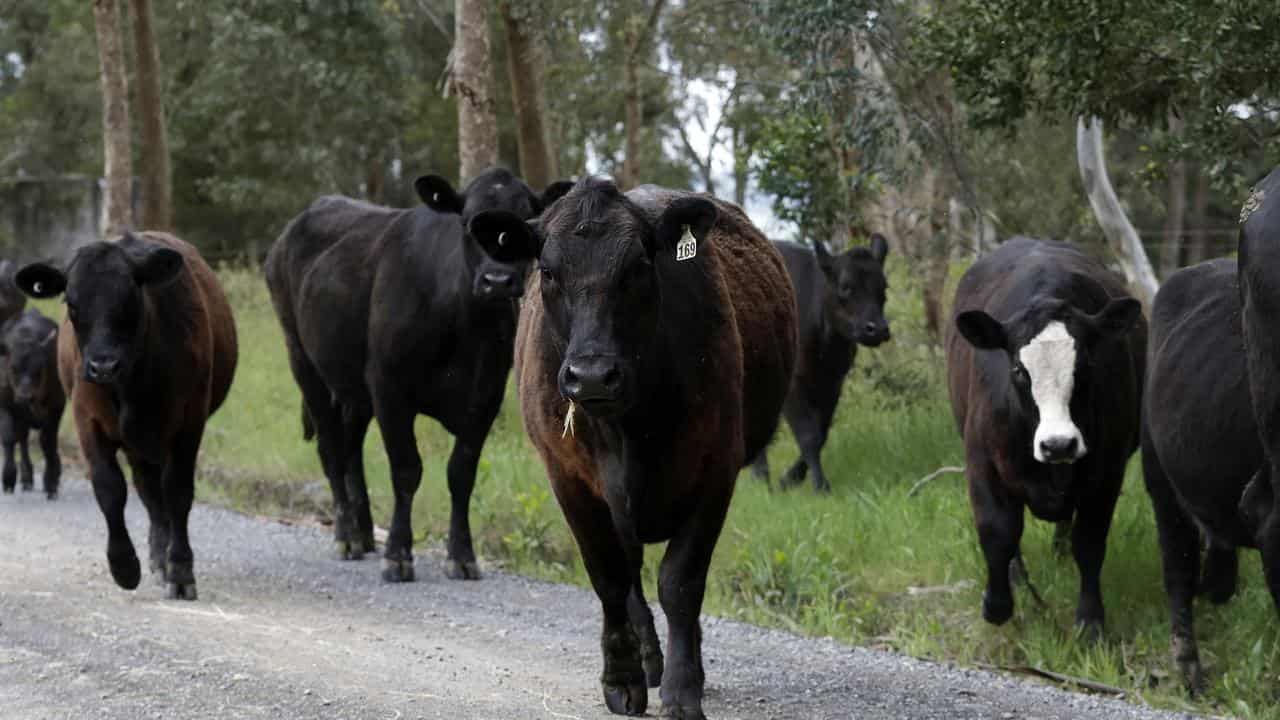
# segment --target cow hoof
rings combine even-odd
[[[397,560],[384,558],[383,562],[382,579],[387,583],[415,582],[415,575],[413,559]]]
[[[30,492],[34,490],[34,483],[26,482],[21,483],[21,488],[23,492]]]
[[[358,542],[344,541],[335,541],[335,553],[338,560],[343,561],[348,561],[359,560],[363,558],[364,553],[363,549]]]
[[[356,547],[361,547],[364,553],[372,554],[377,552],[376,542],[371,534],[370,534],[362,538],[361,543]]]
[[[455,580],[478,580],[483,577],[475,561],[465,561],[447,560],[445,568],[445,573],[448,578]]]
[[[642,684],[612,685],[605,683],[603,687],[604,698],[608,709],[615,714],[633,716],[639,716],[645,713],[647,706],[647,688]]]
[[[196,585],[194,581],[189,583],[183,583],[169,582],[166,586],[166,598],[172,600],[179,600],[194,601],[198,599]]]
[[[1076,625],[1076,632],[1081,641],[1087,645],[1094,645],[1100,642],[1103,637],[1103,622],[1099,620],[1086,620],[1084,621],[1078,621]]]
[[[2,488],[4,494],[13,494],[15,490],[15,487],[11,485],[6,485]]]
[[[127,555],[123,554],[115,556],[108,554],[108,562],[111,575],[119,587],[128,590],[133,590],[137,588],[141,579],[141,570],[139,561],[135,553],[130,552]]]
[[[664,705],[661,710],[659,716],[660,718],[676,720],[706,720],[706,716],[703,712],[700,707],[688,708],[677,706],[668,706]]]
[[[662,678],[664,671],[664,660],[661,652],[647,653],[642,660],[647,682],[649,688],[656,688],[660,687]]]
[[[995,625],[1001,625],[1008,621],[1012,616],[1014,607],[1012,596],[1006,600],[998,600],[994,598],[988,593],[984,592],[982,610],[982,614],[985,621]]]
[[[46,496],[47,500],[52,501],[57,500],[59,495],[57,489],[51,490],[46,491]]]

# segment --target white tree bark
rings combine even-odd
[[[459,143],[460,181],[464,185],[489,166],[498,164],[498,129],[493,97],[489,30],[488,21],[489,0],[456,0],[455,39],[451,83],[457,99]]]
[[[1149,312],[1158,287],[1156,276],[1137,232],[1129,220],[1112,186],[1105,164],[1102,120],[1080,117],[1077,126],[1077,158],[1085,190],[1096,218],[1109,244],[1120,263],[1130,290]]]
[[[131,137],[126,69],[116,0],[94,0],[93,7],[98,43],[103,111],[104,186],[102,230],[104,238],[114,238],[132,227],[132,182]]]

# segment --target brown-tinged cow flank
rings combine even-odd
[[[237,360],[237,340],[231,309],[211,269],[192,246],[165,232],[126,233],[118,242],[94,242],[79,249],[64,269],[43,262],[25,266],[16,276],[18,287],[35,298],[50,298],[64,293],[68,312],[59,333],[58,364],[62,384],[71,400],[81,451],[89,466],[94,493],[108,525],[107,559],[114,579],[121,588],[136,589],[142,573],[123,518],[128,489],[116,455],[122,452],[132,468],[133,482],[150,518],[150,568],[166,586],[169,599],[197,599],[187,522],[193,498],[196,459],[206,422],[228,396]]]

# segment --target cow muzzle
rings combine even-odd
[[[1055,422],[1053,423],[1041,423],[1035,434],[1033,451],[1036,460],[1042,463],[1053,464],[1073,463],[1085,456],[1087,449],[1084,440],[1078,428],[1071,422]]]
[[[566,358],[559,375],[559,388],[562,396],[572,401],[590,415],[604,417],[615,415],[626,409],[630,396],[627,370],[617,357],[596,355]]]

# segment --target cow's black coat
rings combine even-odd
[[[1237,547],[1256,545],[1239,512],[1246,486],[1264,460],[1249,393],[1242,331],[1236,261],[1227,257],[1175,272],[1164,284],[1155,298],[1149,340],[1148,373],[1144,398],[1142,453],[1145,481],[1156,515],[1171,617],[1173,654],[1190,688],[1197,689],[1203,682],[1194,632],[1192,601],[1199,588],[1215,602],[1226,602],[1236,590]],[[1202,529],[1209,545],[1205,575],[1200,579]]]
[[[887,286],[883,264],[889,248],[883,236],[873,233],[869,247],[855,247],[832,257],[819,242],[813,249],[791,242],[776,242],[796,291],[799,317],[799,339],[796,368],[783,410],[802,454],[779,482],[784,489],[801,483],[811,470],[815,489],[822,493],[831,490],[820,458],[847,374],[853,365],[859,345],[875,347],[889,339],[890,331],[884,312]],[[754,464],[755,475],[769,479],[767,450],[760,453]]]
[[[956,320],[947,326],[946,346],[950,395],[956,422],[964,440],[970,499],[989,574],[982,614],[990,623],[1004,623],[1014,612],[1009,582],[1010,564],[1019,558],[1025,507],[1044,520],[1059,521],[1075,516],[1071,546],[1082,577],[1076,619],[1092,635],[1101,631],[1104,615],[1099,582],[1106,540],[1127,461],[1139,444],[1139,414],[1145,350],[1146,325],[1137,301],[1129,297],[1120,279],[1077,248],[1056,242],[1014,237],[970,268],[959,284],[955,300]],[[1054,320],[1064,322],[1078,349],[1069,414],[1083,437],[1087,453],[1070,464],[1046,464],[1035,459],[1032,446],[1039,419],[1027,372],[1015,359],[1020,348]]]
[[[482,172],[460,196],[441,177],[425,175],[414,184],[426,206],[401,211],[334,196],[320,198],[289,224],[269,253],[263,270],[284,332],[292,370],[303,394],[303,422],[317,437],[319,454],[336,503],[335,537],[340,558],[357,558],[375,550],[361,452],[370,419],[378,419],[391,470],[396,503],[385,554],[383,577],[389,581],[413,581],[411,507],[423,470],[414,432],[414,419],[421,413],[437,419],[456,438],[447,469],[452,504],[447,573],[454,578],[479,578],[467,514],[477,466],[488,431],[500,408],[511,363],[517,299],[523,290],[524,266],[492,261],[464,230],[464,221],[482,209],[504,209],[528,219],[568,188],[568,183],[553,184],[541,198],[504,168]]]
[[[59,424],[65,408],[66,397],[58,377],[57,360],[57,324],[33,308],[11,319],[0,328],[0,442],[4,448],[3,489],[5,493],[13,492],[20,472],[14,458],[15,445],[21,452],[21,485],[24,490],[32,490],[34,485],[34,472],[29,454],[28,437],[32,430],[39,432],[41,448],[45,459],[43,489],[49,499],[54,499],[57,495],[61,473],[61,464],[57,438]]]

